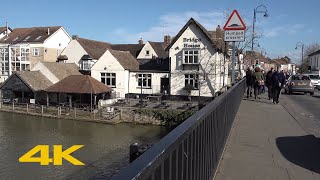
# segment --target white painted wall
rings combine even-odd
[[[45,65],[43,65],[40,61],[30,70],[33,71],[39,71],[43,74],[54,84],[60,81],[59,80]]]
[[[88,54],[84,49],[79,43],[77,40],[71,40],[69,44],[67,46],[62,52],[61,55],[66,55],[68,58],[68,63],[74,63],[80,66],[79,63],[80,60],[83,55]]]
[[[309,65],[313,68],[311,69],[315,68],[316,70],[320,70],[320,54],[317,54],[309,57]]]
[[[152,47],[149,42],[147,42],[142,49],[137,58],[138,59],[152,59],[153,56],[158,57],[158,56]],[[147,51],[149,51],[149,55],[146,54]]]
[[[165,77],[169,77],[169,73],[155,72],[130,72],[129,79],[129,93],[141,94],[141,86],[138,85],[138,79],[136,78],[136,74],[151,74],[151,88],[143,88],[142,90],[142,94],[153,94],[160,93],[161,87],[161,78]]]
[[[100,58],[91,69],[91,76],[101,82],[101,73],[116,73],[116,87],[112,89],[117,92],[117,96],[118,95],[122,98],[124,98],[126,93],[128,92],[128,83],[127,79],[128,73],[121,65],[115,57],[111,54],[109,50],[107,50]]]
[[[200,30],[196,26],[192,24],[185,30],[169,51],[169,56],[171,59],[172,78],[171,81],[171,95],[188,95],[183,89],[185,85],[185,74],[192,74],[197,72],[197,67],[192,70],[183,70],[183,50],[187,49],[184,48],[184,44],[192,45],[200,45],[200,48],[193,48],[195,50],[198,49],[199,51],[199,61],[201,65],[200,72],[200,81],[201,83],[200,88],[200,96],[214,96],[214,94],[222,88],[223,80],[223,75],[220,73],[223,72],[223,67],[225,67],[226,76],[225,79],[226,80],[228,72],[227,62],[225,65],[223,62],[223,56],[217,52],[215,48],[213,48],[210,42]],[[192,42],[187,43],[183,42],[183,38],[192,38],[201,39],[201,41],[196,43]],[[192,95],[197,96],[199,92],[198,90],[193,90]],[[188,49],[192,50],[192,48],[187,48]],[[203,77],[205,73],[205,78]]]
[[[0,39],[6,36],[6,31],[5,31],[1,33],[0,34]],[[12,32],[9,28],[8,30],[8,34]]]
[[[71,40],[71,38],[68,34],[64,29],[62,26],[61,28],[51,35],[44,43],[44,47],[49,48],[61,49],[61,50],[65,48]]]

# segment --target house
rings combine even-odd
[[[308,64],[312,72],[313,71],[319,71],[320,69],[320,50],[319,50],[317,51],[316,51],[308,55]]]
[[[6,26],[7,27],[0,27],[0,39],[1,39],[7,35],[8,34],[12,32],[12,29],[10,27]]]
[[[7,95],[6,99],[17,99],[17,102],[30,102],[30,99],[34,99],[37,103],[45,103],[47,100],[47,98],[53,99],[56,98],[54,93],[50,98],[44,92],[45,89],[54,84],[71,75],[80,75],[78,68],[75,64],[64,64],[53,62],[38,62],[31,71],[17,71],[7,78],[0,88],[2,93]],[[60,97],[62,99],[66,97]]]
[[[296,67],[294,63],[292,63],[290,58],[286,56],[284,57],[279,58],[281,57],[279,57],[275,59],[271,60],[276,63],[277,68],[279,68],[285,72],[291,74],[295,74],[296,72]]]
[[[67,45],[71,39],[71,38],[62,26],[53,26],[49,27],[43,27],[21,28],[15,28],[12,32],[5,36],[0,39],[0,82],[4,82],[13,72],[18,71],[24,71],[30,69],[32,69],[35,64],[40,61],[43,62],[55,62],[57,58],[61,52]]]
[[[74,63],[78,65],[80,69],[81,73],[85,74],[90,75],[91,71],[91,67],[95,64],[106,51],[106,50],[111,49],[111,44],[104,42],[87,39],[78,37],[79,36],[73,36],[72,39],[65,49],[63,50],[61,54],[58,58],[58,61],[61,61],[69,63]]]
[[[223,87],[222,79],[226,79],[227,77],[228,68],[225,63],[223,53],[221,53],[222,49],[219,49],[216,42],[211,37],[208,31],[199,23],[192,18],[191,18],[174,38],[170,44],[166,49],[169,53],[170,65],[170,94],[176,96],[185,96],[189,94],[184,89],[188,84],[193,86],[194,88],[191,93],[192,96],[214,97]]]
[[[246,65],[248,68],[253,60],[254,64],[259,64],[262,69],[266,71],[270,70],[273,66],[272,67],[272,62],[270,58],[267,57],[262,53],[254,51],[254,53],[251,52],[253,51],[246,51],[245,54],[244,58],[246,63]]]

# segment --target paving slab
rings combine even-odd
[[[245,99],[242,101],[238,112],[228,141],[214,180],[278,180],[320,180],[320,140],[306,131],[287,111],[281,104],[274,104],[269,100],[265,94],[259,99]]]

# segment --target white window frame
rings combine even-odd
[[[38,56],[36,57],[40,56],[40,48],[33,48],[32,51],[33,56]]]
[[[184,50],[183,51],[183,64],[199,64],[199,51],[198,49],[194,49],[190,50],[191,49],[186,49]]]
[[[152,74],[146,73],[141,73],[139,74],[138,75],[138,87],[141,88],[141,82],[143,82],[142,84],[142,88],[147,89],[151,89],[152,87]]]
[[[199,88],[198,77],[200,76],[197,74],[185,74],[185,86],[188,84],[192,85],[195,89],[196,90],[200,89]]]
[[[102,72],[101,73],[101,82],[110,87],[115,88],[116,88],[116,73]],[[113,80],[114,78],[114,82]],[[109,84],[108,82],[109,80]]]
[[[84,70],[91,70],[91,62],[88,60],[82,60],[81,65],[81,69]]]

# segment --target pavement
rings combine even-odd
[[[239,109],[233,126],[224,152],[214,180],[307,180],[320,180],[320,141],[318,137],[314,136],[312,129],[312,121],[306,125],[302,125],[303,117],[295,117],[283,104],[291,102],[286,100],[287,97],[283,95],[280,96],[280,104],[274,104],[268,99],[265,93],[260,99],[244,99],[241,104]],[[315,125],[313,128],[320,131]],[[311,121],[309,118],[307,121]]]

